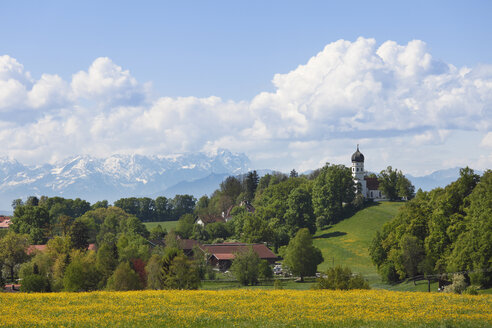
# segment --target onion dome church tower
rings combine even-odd
[[[352,175],[358,192],[359,192],[365,197],[367,197],[367,189],[365,177],[364,164],[364,156],[359,150],[359,145],[357,145],[357,149],[355,153],[351,156],[352,164]]]

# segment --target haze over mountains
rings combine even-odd
[[[222,149],[213,154],[199,153],[192,153],[164,156],[115,155],[105,158],[97,158],[89,156],[72,157],[54,164],[46,164],[39,166],[26,166],[15,160],[0,159],[0,214],[12,212],[11,205],[13,199],[20,198],[24,199],[31,195],[61,196],[67,198],[82,198],[92,203],[104,199],[112,202],[122,197],[145,196],[154,198],[158,196],[173,197],[177,194],[191,194],[198,198],[203,195],[212,193],[227,176],[245,173],[252,169],[250,161],[246,155],[235,153]],[[439,186],[443,187],[456,179],[459,175],[459,167],[437,171],[421,178],[407,175],[417,189],[430,190]],[[257,170],[261,177],[272,170]]]

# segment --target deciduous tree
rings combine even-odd
[[[302,282],[305,276],[311,276],[315,274],[317,269],[318,264],[323,263],[323,257],[320,250],[313,245],[311,234],[307,228],[304,228],[299,230],[294,238],[290,240],[289,244],[287,247],[284,262],[290,269],[293,274],[300,276]]]
[[[258,282],[259,273],[260,259],[256,253],[251,247],[246,251],[236,253],[230,269],[233,273],[236,278],[241,284],[246,285],[250,284],[253,285]]]
[[[23,235],[17,234],[13,232],[9,232],[6,236],[0,239],[0,261],[10,274],[10,281],[13,282],[15,277],[15,267],[19,264],[26,262],[29,258],[26,252],[29,245],[29,237],[25,234]]]

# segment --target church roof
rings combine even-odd
[[[357,149],[355,153],[353,154],[351,159],[353,163],[354,162],[364,162],[364,155],[359,151],[359,147],[357,144]]]

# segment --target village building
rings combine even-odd
[[[207,225],[207,224],[219,222],[225,223],[226,221],[224,217],[217,215],[202,215],[197,219],[196,224],[203,226]]]
[[[229,269],[237,253],[247,252],[251,247],[261,260],[266,260],[270,265],[274,264],[278,257],[264,244],[258,243],[259,244],[236,243],[222,243],[220,244],[208,244],[200,245],[200,249],[206,254],[208,262],[213,266],[218,267],[222,271]]]
[[[9,227],[12,223],[11,218],[6,216],[0,216],[0,229],[8,229]]]
[[[359,145],[357,145],[357,149],[355,153],[351,156],[352,165],[351,172],[352,170],[352,175],[357,191],[361,193],[364,198],[369,199],[375,200],[380,199],[384,199],[385,197],[379,189],[379,182],[377,178],[373,177],[368,177],[366,172],[364,169],[364,163],[365,159],[363,154],[359,151]]]
[[[232,210],[236,207],[238,206],[235,205],[231,205],[224,213],[223,211],[221,216],[217,215],[203,215],[199,217],[198,218],[196,223],[202,226],[204,226],[210,223],[223,222],[223,223],[227,222],[233,218],[232,214]],[[249,201],[243,201],[239,204],[239,208],[244,206],[245,210],[250,213],[254,213],[255,212],[255,208],[253,207]]]

